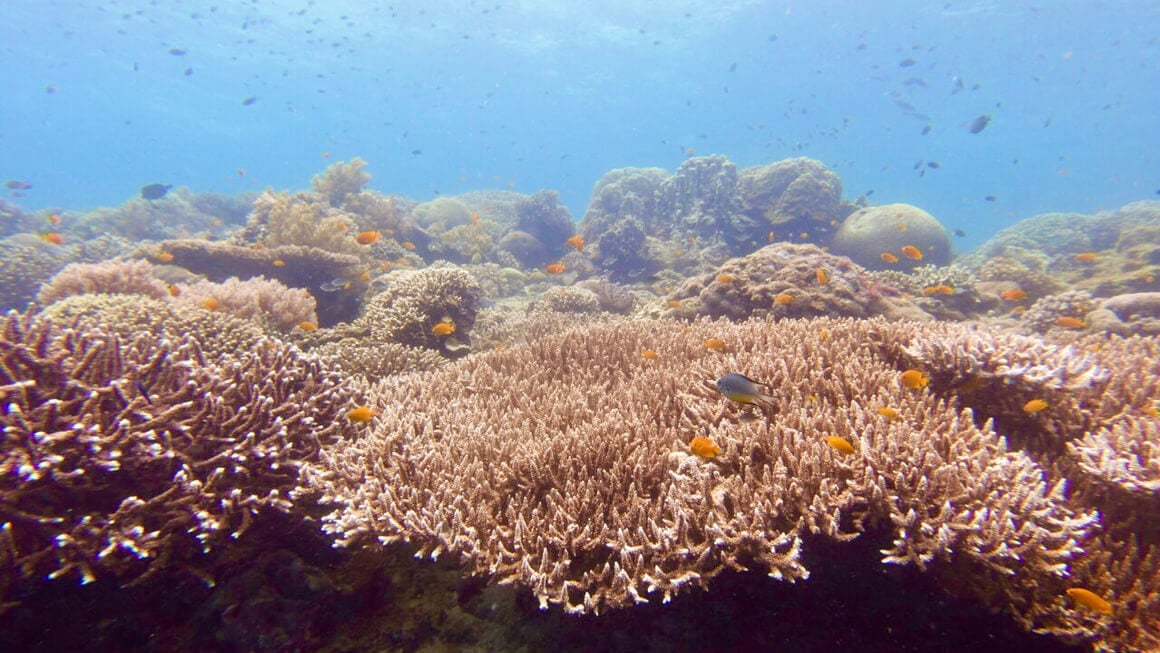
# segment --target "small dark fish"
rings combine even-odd
[[[343,278],[336,278],[324,283],[318,287],[324,292],[335,292],[348,289],[352,287],[352,282]]]
[[[868,197],[872,196],[875,192],[875,189],[871,189],[867,191],[864,194]]]
[[[190,76],[194,73],[192,68],[186,68],[184,71],[184,75],[186,76]]]
[[[991,121],[991,117],[988,113],[977,117],[970,124],[969,129],[969,133],[973,134],[977,134],[984,130],[988,126]]]
[[[187,52],[186,50],[177,48],[173,48],[168,51],[170,55],[177,56],[184,56]]]
[[[140,196],[147,200],[155,200],[164,197],[172,187],[172,185],[168,185],[155,183],[144,186],[140,189]]]
[[[259,99],[255,96],[249,96],[242,100],[242,106],[248,106],[252,105]]]
[[[732,73],[736,71],[737,67],[737,63],[733,62],[730,66],[728,72]]]
[[[912,58],[908,58],[899,62],[898,66],[904,68],[913,66],[918,62]]]
[[[409,153],[414,156],[420,155],[422,154],[422,150],[420,149],[414,149]]]
[[[725,375],[716,380],[715,384],[717,388],[723,395],[736,402],[751,405],[775,402],[775,397],[762,393],[762,387],[769,387],[766,384],[754,381],[739,373],[734,372]]]
[[[932,129],[932,125],[928,124],[921,130],[921,135],[925,135],[929,133]]]
[[[904,86],[918,86],[924,88],[928,86],[924,79],[916,77],[912,77],[907,79],[902,82]]]
[[[955,228],[952,232],[954,236],[959,237],[966,237],[966,233],[963,229],[959,228]]]
[[[988,195],[984,197],[984,200],[988,202],[995,202],[996,200],[996,196],[992,195]]]
[[[917,170],[921,168],[924,162],[923,160],[918,160],[913,166],[913,170]]]
[[[46,86],[44,90],[48,94],[53,94],[57,91],[57,87],[51,84]]]
[[[19,180],[10,180],[5,183],[5,187],[9,189],[18,190],[26,190],[32,188],[31,184],[27,182]]]
[[[926,165],[928,166],[926,167],[933,169],[937,169],[941,167],[941,164],[937,161],[928,161]]]
[[[146,401],[147,403],[152,404],[147,388],[139,381],[134,381],[134,385],[141,395]]]

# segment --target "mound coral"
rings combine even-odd
[[[124,340],[108,331],[55,324],[36,316],[11,314],[0,327],[0,393],[4,398],[4,439],[0,461],[0,519],[4,553],[0,585],[70,577],[85,583],[104,577],[136,582],[167,568],[185,569],[212,583],[214,550],[244,537],[256,516],[289,512],[296,506],[288,491],[295,486],[300,463],[317,455],[321,446],[352,435],[353,427],[338,415],[357,398],[352,390],[316,361],[278,344],[206,360],[196,340],[189,337],[162,339],[149,332]]]
[[[673,314],[684,319],[696,316],[725,317],[736,320],[769,315],[780,317],[840,316],[862,317],[878,314],[915,319],[930,319],[927,315],[905,299],[893,288],[876,283],[859,267],[846,258],[831,255],[812,245],[777,244],[767,246],[745,257],[729,260],[716,271],[689,279],[669,297]]]
[[[833,252],[847,256],[860,265],[870,270],[886,270],[890,269],[909,270],[923,264],[948,265],[951,258],[950,235],[938,220],[923,210],[907,204],[890,204],[859,209],[845,219],[832,241]],[[891,254],[894,258],[887,261],[882,254]]]
[[[287,332],[304,322],[318,324],[315,298],[305,289],[291,289],[276,280],[257,277],[242,281],[233,277],[220,283],[203,280],[183,286],[180,295],[169,300],[174,303],[190,307],[218,311],[251,321],[273,332]]]
[[[364,315],[358,321],[368,325],[371,337],[377,341],[437,350],[449,357],[465,356],[470,350],[469,333],[475,321],[480,299],[478,282],[466,271],[452,267],[434,267],[422,270],[394,272],[384,278],[387,288],[369,301]],[[452,325],[453,331],[440,333],[436,326],[441,324]]]

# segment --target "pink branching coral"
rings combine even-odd
[[[74,577],[85,583],[105,576],[136,582],[169,567],[185,568],[212,583],[210,553],[224,544],[243,537],[256,515],[289,512],[295,504],[289,493],[296,483],[300,463],[315,456],[322,445],[351,435],[352,426],[339,416],[354,400],[353,390],[315,359],[273,342],[252,352],[239,352],[208,360],[192,337],[161,339],[150,333],[124,340],[101,329],[82,330],[29,315],[10,315],[0,323],[0,396],[3,402],[3,440],[0,444],[0,588],[34,579]]]

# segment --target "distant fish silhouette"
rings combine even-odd
[[[144,186],[140,189],[140,196],[147,200],[155,200],[164,197],[172,187],[172,185],[168,185],[155,183]]]
[[[991,116],[988,114],[984,114],[979,116],[972,121],[969,127],[969,133],[973,134],[977,134],[984,130],[988,126],[991,121]]]
[[[259,99],[255,96],[250,96],[246,98],[241,101],[243,106],[248,106],[252,105]]]

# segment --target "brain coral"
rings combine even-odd
[[[867,269],[876,270],[898,269],[909,270],[923,263],[944,266],[951,261],[951,248],[949,235],[941,223],[927,212],[907,204],[890,204],[859,209],[845,219],[832,242],[833,252],[846,256]],[[905,246],[915,247],[923,253],[921,261],[902,253]],[[882,259],[883,253],[891,253],[899,259],[895,264]]]
[[[686,318],[701,315],[741,320],[751,317],[770,315],[781,317],[843,316],[859,317],[878,314],[929,320],[929,316],[901,297],[901,293],[891,287],[875,282],[864,270],[846,258],[832,255],[813,245],[778,243],[763,248],[747,256],[729,260],[717,271],[691,278],[671,295],[675,315]]]

